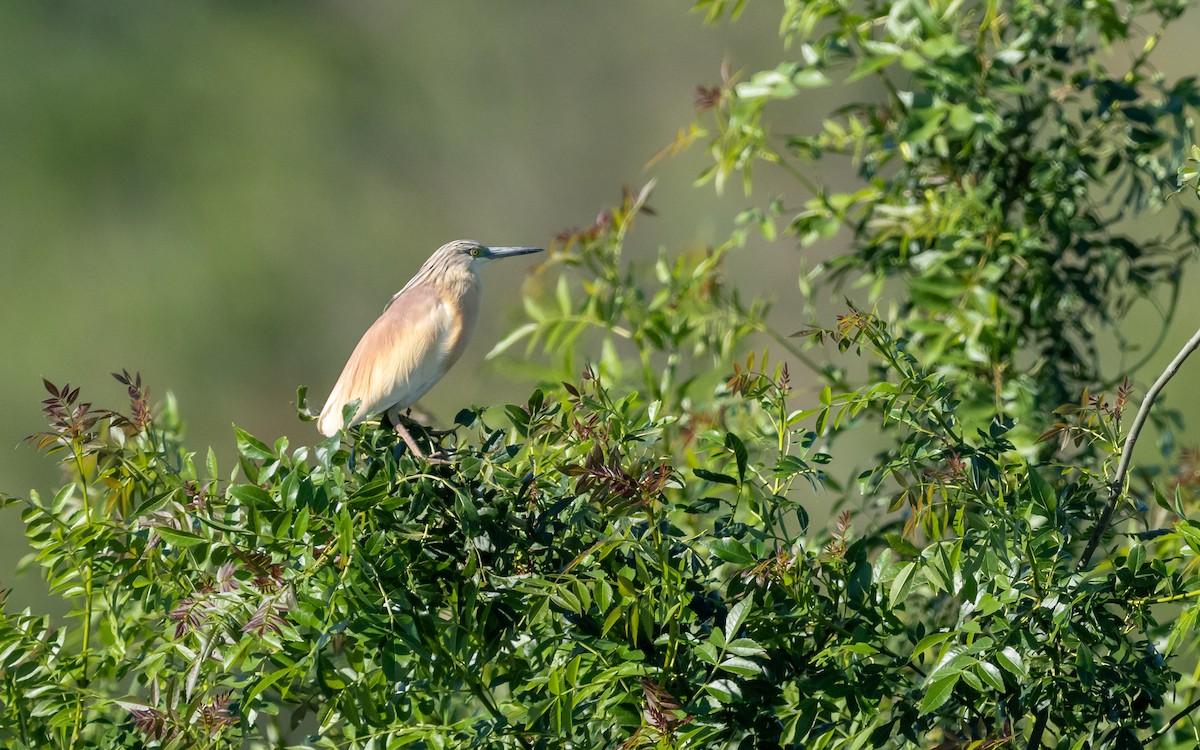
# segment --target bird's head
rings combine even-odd
[[[453,266],[475,270],[491,260],[533,253],[542,251],[542,248],[526,247],[489,247],[477,242],[469,240],[456,240],[440,247],[430,259],[431,263],[436,261],[440,265]]]

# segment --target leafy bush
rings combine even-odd
[[[211,451],[202,459],[182,445],[171,399],[153,416],[140,377],[120,374],[131,395],[128,415],[94,409],[72,387],[47,384],[49,429],[33,441],[61,457],[72,479],[53,499],[16,500],[51,591],[73,607],[66,627],[28,612],[0,616],[0,737],[11,746],[642,747],[1194,747],[1196,734],[1195,628],[1200,596],[1196,455],[1185,452],[1129,477],[1138,432],[1152,413],[1171,426],[1153,398],[1200,340],[1192,339],[1128,421],[1135,389],[1125,373],[1105,373],[1095,348],[1143,295],[1167,291],[1169,320],[1182,264],[1198,240],[1191,210],[1161,239],[1132,238],[1122,218],[1164,208],[1200,93],[1193,78],[1168,83],[1149,66],[1157,39],[1186,3],[1088,4],[786,1],[782,29],[798,59],[699,91],[703,116],[672,148],[708,141],[717,187],[761,161],[782,169],[813,196],[797,211],[783,195],[747,210],[728,242],[700,253],[663,254],[648,268],[622,255],[650,189],[628,192],[591,227],[562,234],[526,307],[530,320],[497,346],[540,360],[543,383],[523,405],[461,411],[451,436],[421,435],[454,454],[447,466],[413,460],[391,430],[372,425],[298,449],[237,431],[238,465],[222,474]],[[846,247],[801,276],[811,297],[851,289],[843,315],[788,335],[767,325],[767,307],[724,282],[722,264],[759,230],[773,238],[780,229],[801,245],[836,237]],[[771,106],[835,80],[873,79],[869,100],[840,107],[814,134],[787,134]],[[832,455],[867,440],[887,445],[850,483],[825,473]],[[861,186],[843,193],[813,183],[807,161],[853,167]],[[836,499],[840,513],[827,524],[809,519],[813,489]],[[712,21],[742,11],[743,2],[700,1]],[[1194,189],[1199,153],[1177,175]],[[821,387],[794,392],[793,368]],[[1131,56],[1100,54],[1133,43]],[[776,353],[748,354],[767,339]]]

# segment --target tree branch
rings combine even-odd
[[[1200,707],[1200,699],[1196,699],[1190,704],[1170,719],[1165,725],[1146,737],[1142,744],[1146,745],[1166,735],[1174,725],[1184,718],[1193,711]]]
[[[1133,451],[1141,431],[1148,420],[1153,404],[1170,379],[1176,374],[1184,362],[1200,345],[1200,330],[1197,330],[1150,388],[1142,402],[1125,440],[1116,473],[1108,488],[1108,498],[1090,538],[1078,562],[1077,570],[1082,570],[1086,567],[1111,523],[1116,508],[1126,489],[1126,481],[1132,458]]]

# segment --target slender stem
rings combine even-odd
[[[1140,406],[1125,441],[1116,473],[1109,485],[1108,498],[1090,538],[1079,560],[1076,570],[1083,570],[1088,564],[1110,525],[1117,505],[1125,493],[1127,476],[1131,463],[1133,450],[1143,428],[1148,420],[1154,402],[1170,380],[1179,370],[1183,363],[1200,345],[1200,330],[1197,330],[1169,364],[1148,391]]]
[[[844,211],[839,211],[831,202],[826,192],[822,190],[801,171],[776,152],[774,163],[786,172],[812,194],[833,215],[838,219],[839,223],[848,229],[854,235],[858,235],[858,228],[848,217]]]
[[[84,579],[84,594],[83,631],[81,657],[80,684],[85,688],[88,683],[88,669],[90,650],[93,592],[93,570],[91,557],[86,555],[83,567]],[[90,530],[93,520],[90,499],[88,491],[88,478],[85,471],[82,452],[79,442],[72,442],[72,449],[81,488],[82,501],[86,524]],[[71,746],[75,746],[82,729],[84,710],[83,695],[78,696],[71,737]]]
[[[72,448],[75,462],[78,473],[81,490],[83,508],[87,524],[90,526],[93,520],[88,489],[88,482],[83,461],[82,449],[77,442],[72,444]]]
[[[1150,597],[1131,600],[1129,604],[1137,606],[1148,604],[1160,604],[1186,600],[1192,598],[1200,597],[1200,588],[1189,592],[1163,597]]]
[[[23,742],[28,745],[31,741],[24,708],[26,702],[23,695],[17,691],[11,672],[6,677],[5,682],[8,688],[11,704],[16,710],[19,726],[20,736]]]
[[[821,373],[821,366],[815,359],[809,356],[794,344],[786,337],[773,327],[762,322],[758,327],[761,332],[765,333],[773,339],[779,344],[790,354],[815,373]]]
[[[1174,725],[1200,707],[1200,698],[1198,698],[1187,706],[1170,719],[1165,725],[1149,735],[1143,740],[1142,744],[1146,745],[1166,735]]]

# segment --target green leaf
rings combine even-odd
[[[164,526],[151,527],[156,534],[168,543],[178,547],[190,547],[209,541],[202,537],[190,532],[183,531]]]
[[[1024,679],[1028,674],[1027,669],[1021,656],[1013,647],[1009,646],[996,653],[996,660],[1001,667],[1018,678]]]
[[[720,664],[719,669],[743,676],[752,677],[759,675],[763,671],[761,666],[752,660],[741,657],[733,656],[725,658]]]
[[[249,507],[262,509],[275,507],[275,503],[267,491],[256,485],[243,485],[236,484],[228,486],[227,496]]]
[[[973,661],[967,647],[956,644],[946,648],[935,666],[927,675],[925,679],[926,685],[952,674],[957,674]]]
[[[694,652],[702,661],[715,666],[719,663],[719,656],[717,648],[710,642],[703,642],[695,647]]]
[[[218,465],[216,455],[212,448],[209,446],[206,456],[206,468],[209,478],[213,480],[219,479]]]
[[[237,445],[239,453],[247,459],[259,461],[273,460],[277,457],[269,446],[235,425],[234,427]]]
[[[951,696],[960,678],[960,674],[956,673],[930,683],[927,687],[921,702],[920,709],[922,713],[932,713],[943,705]]]
[[[766,654],[766,650],[754,640],[747,638],[736,638],[727,642],[724,648],[728,653],[740,656],[762,656]]]
[[[960,132],[967,132],[974,128],[975,120],[975,116],[965,104],[955,104],[950,111],[948,121],[949,126],[953,129]]]
[[[292,530],[293,538],[300,540],[304,539],[308,529],[310,518],[310,512],[308,507],[302,507],[296,515]]]
[[[757,558],[738,540],[731,538],[711,540],[708,546],[717,557],[726,562],[742,564],[751,564],[757,562]]]
[[[244,705],[249,706],[253,706],[254,699],[280,681],[290,680],[294,670],[290,668],[284,668],[263,675],[246,689],[241,699]]]
[[[1176,531],[1183,538],[1193,555],[1200,555],[1200,523],[1187,519],[1176,522],[1174,527]]]
[[[899,554],[910,557],[915,557],[920,555],[920,550],[912,542],[897,534],[887,533],[885,538],[889,546]]]
[[[734,486],[738,485],[737,479],[726,474],[713,472],[702,468],[696,468],[692,470],[696,477],[712,482],[726,484]]]
[[[342,508],[337,517],[335,526],[337,535],[337,543],[339,551],[343,558],[348,561],[353,550],[354,546],[354,539],[353,518],[347,508]]]
[[[1133,122],[1153,127],[1157,124],[1156,118],[1151,112],[1144,108],[1140,107],[1128,107],[1121,107],[1121,111],[1127,119]]]
[[[1057,504],[1057,500],[1054,491],[1046,481],[1042,478],[1037,470],[1031,466],[1028,470],[1028,477],[1029,485],[1035,501],[1040,508],[1044,508],[1048,514],[1052,515],[1056,512]]]
[[[916,562],[907,562],[901,566],[892,582],[889,599],[893,607],[898,607],[906,600],[916,576],[917,566]],[[915,649],[915,653],[924,649]]]
[[[792,82],[797,86],[803,88],[810,88],[823,87],[829,85],[830,79],[818,70],[809,68],[798,72],[792,77]]]
[[[1003,693],[1005,689],[1002,675],[999,669],[994,665],[986,661],[980,661],[975,666],[975,672],[985,683],[995,691]]]
[[[601,628],[601,637],[606,636],[609,631],[623,618],[626,610],[623,606],[616,606],[607,614]]]
[[[521,340],[530,336],[538,330],[538,323],[527,323],[513,330],[513,331],[502,339],[485,355],[485,359],[493,359],[506,351],[516,343]]]
[[[745,598],[733,605],[730,609],[727,615],[724,630],[725,637],[727,642],[735,639],[744,622],[751,612],[754,604],[750,598]]]
[[[565,587],[556,587],[550,591],[550,599],[558,606],[575,614],[581,614],[583,610],[582,603],[576,595]]]
[[[728,679],[720,679],[707,683],[704,687],[705,691],[716,698],[722,703],[729,704],[734,702],[740,699],[742,695],[740,687],[735,681]]]
[[[726,448],[734,453],[737,466],[739,483],[744,482],[746,474],[748,459],[748,455],[747,450],[742,440],[737,436],[731,432],[727,432],[725,436],[725,440],[724,444]]]

